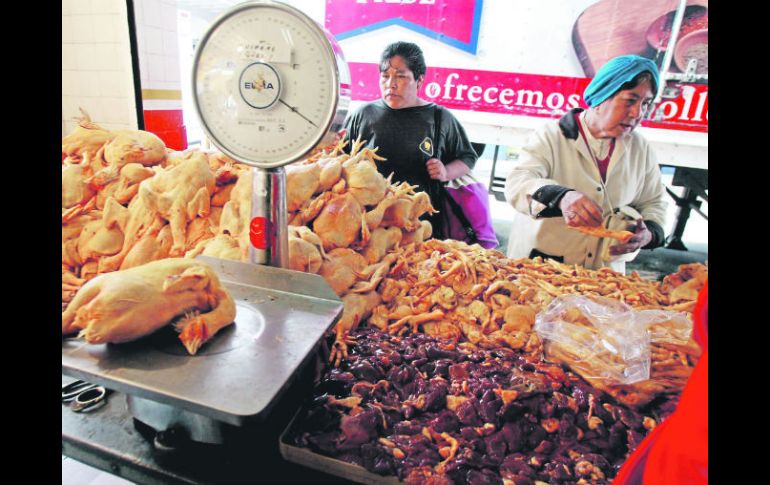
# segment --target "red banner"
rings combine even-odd
[[[567,111],[575,107],[586,107],[581,95],[591,79],[582,78],[434,67],[429,67],[422,87],[419,94],[422,98],[452,109],[553,118],[559,118]],[[678,85],[680,93],[677,98],[660,102],[649,119],[642,122],[642,126],[702,132],[708,132],[708,85]],[[352,100],[371,101],[380,98],[378,65],[371,63],[351,63]]]

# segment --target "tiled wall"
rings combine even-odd
[[[62,0],[62,114],[63,136],[72,131],[77,123],[73,118],[80,115],[79,106],[86,110],[93,121],[107,129],[137,128],[137,121],[127,15],[126,0]]]
[[[163,139],[169,148],[182,149],[187,148],[187,143],[182,111],[182,99],[180,61],[177,20],[178,16],[176,0],[134,0],[136,19],[137,43],[142,91],[142,100],[145,129],[153,132]]]
[[[136,19],[137,40],[139,55],[141,81],[143,90],[169,90],[179,92],[181,83],[179,53],[177,34],[177,0],[134,0]],[[181,107],[181,101],[172,107],[176,108]],[[149,107],[149,109],[163,108],[159,107]]]

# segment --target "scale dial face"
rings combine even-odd
[[[213,23],[198,45],[193,66],[193,90],[196,107],[204,129],[216,146],[236,160],[263,168],[278,167],[299,159],[317,145],[328,132],[337,111],[340,92],[340,78],[335,44],[314,21],[293,7],[273,2],[256,2],[239,5],[227,12]]]

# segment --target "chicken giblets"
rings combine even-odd
[[[62,335],[68,335],[80,330],[80,334],[88,343],[120,343],[135,340],[154,332],[175,318],[184,315],[175,325],[188,352],[194,355],[200,347],[221,329],[231,324],[236,316],[236,307],[233,299],[220,283],[218,277],[210,267],[200,261],[182,258],[172,258],[155,261],[129,269],[100,275],[85,283],[62,315]]]

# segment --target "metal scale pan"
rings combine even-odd
[[[336,321],[341,310],[341,302],[320,276],[275,268],[201,256],[197,258],[211,265],[236,302],[237,308],[235,323],[221,331],[194,356],[189,356],[170,326],[135,342],[124,344],[88,344],[82,339],[67,339],[62,342],[62,374],[89,381],[126,394],[129,398],[129,410],[143,422],[161,431],[173,426],[184,426],[194,441],[218,443],[221,439],[217,422],[238,426],[263,420],[318,348],[324,335]]]
[[[233,159],[253,167],[253,189],[250,225],[250,264],[202,257],[217,273],[238,304],[235,324],[222,330],[194,356],[188,356],[169,327],[130,344],[90,345],[77,338],[62,341],[62,373],[126,393],[129,410],[135,418],[159,431],[182,425],[194,441],[222,443],[222,423],[238,426],[263,419],[318,349],[321,339],[341,315],[342,303],[320,276],[287,270],[288,261],[285,165],[301,159],[321,143],[331,141],[344,120],[349,103],[350,77],[344,58],[333,37],[311,18],[293,7],[274,1],[254,1],[236,5],[213,22],[197,45],[192,72],[193,100],[204,130],[215,146]]]

